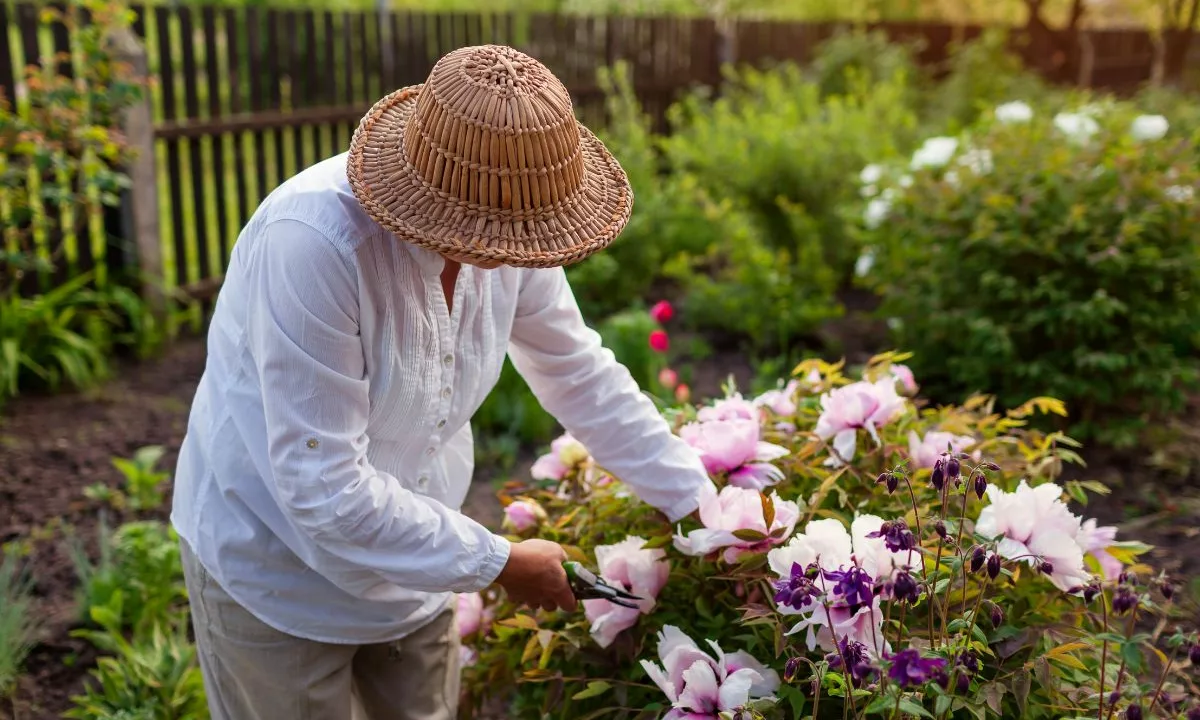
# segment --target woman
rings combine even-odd
[[[673,522],[695,511],[699,486],[710,482],[696,454],[680,441],[581,317],[562,268],[604,248],[624,227],[632,207],[632,192],[619,165],[590,131],[576,122],[564,86],[536,60],[505,46],[458,49],[438,61],[426,83],[385,96],[363,119],[347,153],[321,162],[283,183],[256,211],[237,241],[209,331],[209,354],[178,463],[172,520],[179,533],[203,674],[214,720],[341,720],[350,716],[352,700],[372,720],[447,720],[456,714],[459,675],[452,593],[478,591],[497,582],[513,599],[550,610],[577,607],[562,570],[563,548],[541,540],[510,543],[459,512],[474,470],[470,419],[495,384],[507,353],[543,405],[611,471]]]

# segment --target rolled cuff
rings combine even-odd
[[[479,575],[475,578],[469,591],[476,592],[481,591],[493,584],[508,562],[511,550],[511,542],[504,537],[493,533],[490,542],[490,548],[481,566]]]

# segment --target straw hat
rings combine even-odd
[[[402,239],[455,259],[525,267],[554,267],[577,262],[608,245],[625,228],[634,197],[625,172],[595,135],[575,119],[568,91],[540,62],[508,46],[485,45],[461,48],[440,58],[424,84],[403,88],[381,99],[362,119],[352,140],[348,162],[348,177],[356,197],[374,220]]]

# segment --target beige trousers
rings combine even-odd
[[[180,543],[199,659],[212,720],[455,720],[460,686],[459,641],[452,606],[424,627],[399,641],[374,645],[334,645],[302,639],[272,629],[240,606],[209,576],[186,543]]]

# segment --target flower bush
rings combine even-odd
[[[1189,136],[1171,131],[1169,119],[1120,102],[1076,104],[1050,113],[1016,101],[1002,104],[959,135],[929,138],[905,164],[879,163],[863,169],[861,220],[866,250],[857,267],[865,283],[883,295],[882,313],[891,318],[896,343],[914,351],[913,363],[932,395],[941,399],[986,389],[996,394],[1003,406],[1014,407],[1027,396],[1045,394],[1064,400],[1073,412],[1072,435],[1127,446],[1150,418],[1182,407],[1186,385],[1196,379],[1194,356],[1200,323],[1200,218],[1194,198],[1199,179],[1196,147]]]
[[[494,620],[467,637],[472,663],[466,668],[464,714],[499,698],[513,718],[839,718],[852,717],[1004,718],[1125,717],[1179,717],[1200,712],[1182,658],[1200,650],[1194,634],[1172,626],[1174,582],[1137,560],[1147,549],[1079,512],[1091,495],[1107,492],[1097,481],[1062,479],[1063,466],[1079,460],[1071,437],[1031,427],[1034,416],[1064,412],[1061,402],[1041,396],[1000,413],[992,396],[975,395],[960,405],[932,406],[912,393],[916,383],[901,354],[879,355],[850,377],[841,363],[806,360],[787,383],[759,397],[745,398],[734,388],[714,402],[664,411],[676,432],[691,441],[703,458],[732,444],[749,446],[747,426],[768,446],[771,467],[746,484],[729,462],[707,465],[716,487],[704,489],[696,515],[673,525],[597,464],[578,441],[566,437],[540,461],[534,480],[506,485],[503,500],[535,502],[546,517],[512,537],[541,537],[562,543],[570,557],[595,568],[609,582],[642,598],[633,609],[593,600],[573,614],[515,607],[497,590],[486,605]]]

